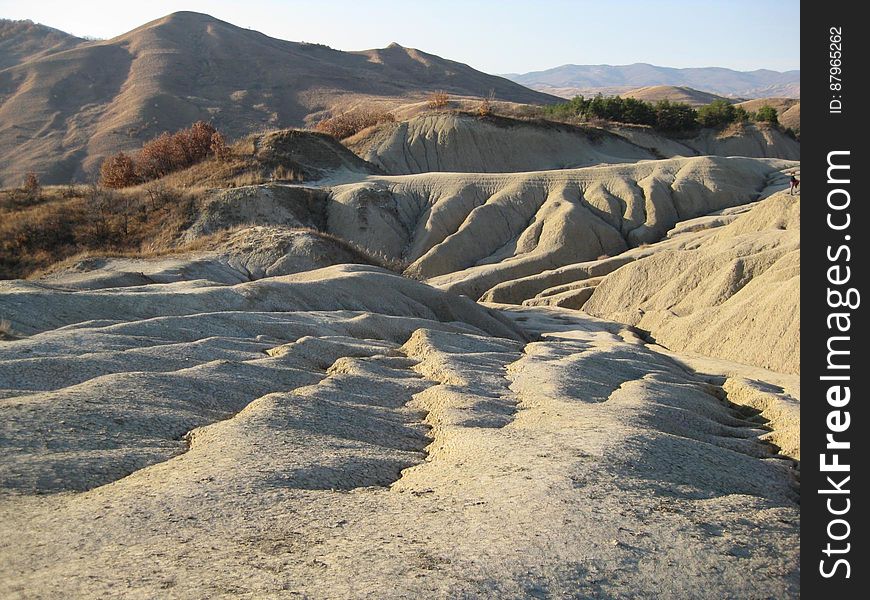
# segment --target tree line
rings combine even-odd
[[[779,126],[777,109],[765,104],[757,112],[752,112],[723,100],[716,100],[709,104],[697,108],[685,103],[662,100],[654,103],[633,98],[623,98],[619,96],[606,97],[600,94],[592,98],[577,96],[566,102],[548,106],[545,110],[548,116],[562,120],[589,120],[598,119],[621,123],[651,126],[661,131],[672,133],[693,131],[703,127],[710,128],[721,128],[733,123],[750,122],[763,122]]]

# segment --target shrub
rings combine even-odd
[[[22,192],[26,195],[29,200],[36,200],[39,198],[41,191],[41,186],[38,178],[36,174],[32,172],[28,172],[22,186]]]
[[[218,133],[215,127],[210,124],[203,121],[197,121],[188,129],[177,132],[174,137],[177,144],[185,150],[184,158],[192,164],[205,158],[212,153],[212,144],[214,135]]]
[[[388,112],[372,110],[357,109],[349,112],[322,120],[315,125],[315,131],[327,134],[339,140],[347,138],[366,128],[383,123],[395,121],[395,116]]]
[[[218,132],[211,124],[200,121],[195,123],[189,128],[181,130],[173,134],[165,133],[146,143],[138,154],[136,162],[140,176],[144,179],[155,179],[177,170],[185,168],[206,158],[211,152],[213,135]]]
[[[434,92],[430,95],[428,100],[427,105],[430,109],[441,109],[447,107],[449,104],[449,95],[443,89],[438,91]]]
[[[100,171],[100,180],[103,186],[116,189],[126,187],[137,183],[138,177],[136,171],[136,166],[132,157],[124,152],[120,152],[108,158],[102,163]]]
[[[231,157],[232,152],[223,135],[216,131],[211,135],[210,151],[218,160],[226,161]]]
[[[544,107],[544,113],[549,116],[559,119],[565,119],[569,120],[573,118],[580,117],[584,115],[589,102],[581,94],[566,102],[552,105]]]
[[[629,123],[648,125],[655,125],[656,121],[656,113],[654,107],[650,103],[632,98],[622,99],[621,121]]]
[[[176,159],[174,155],[176,150],[171,134],[165,132],[144,144],[136,157],[136,170],[139,176],[144,180],[156,179],[172,172]]]
[[[599,118],[611,121],[626,123],[649,125],[655,124],[655,112],[650,104],[642,101],[631,98],[624,99],[618,96],[610,97],[604,97],[599,94],[589,102],[585,108],[584,117],[589,118]]]
[[[483,117],[492,115],[493,111],[494,92],[490,91],[489,95],[483,98],[475,111],[477,115]]]

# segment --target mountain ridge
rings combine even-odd
[[[569,64],[538,71],[503,74],[504,77],[539,90],[547,90],[551,93],[561,90],[563,96],[569,96],[571,91],[591,93],[598,91],[605,93],[616,93],[647,86],[664,85],[684,86],[723,96],[755,98],[769,96],[800,97],[800,69],[781,72],[768,69],[759,69],[751,71],[739,71],[722,67],[700,67],[680,68],[659,66],[648,63],[633,63],[628,65],[589,65]]]

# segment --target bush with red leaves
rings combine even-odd
[[[212,155],[224,159],[229,154],[229,149],[222,135],[211,125],[202,121],[198,121],[188,128],[172,133],[165,132],[144,144],[140,151],[133,156],[121,152],[106,159],[101,167],[101,182],[105,187],[120,188],[160,178],[170,173],[183,169],[199,162]]]

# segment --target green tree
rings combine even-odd
[[[566,102],[548,106],[545,109],[546,114],[557,119],[570,119],[578,117],[584,117],[588,109],[589,100],[586,100],[581,94]]]
[[[673,102],[666,100],[662,100],[655,105],[656,117],[656,128],[662,131],[669,132],[680,132],[691,131],[697,128],[697,110],[686,104]]]
[[[656,124],[656,111],[651,103],[631,98],[626,98],[623,100],[622,113],[624,122],[652,126]]]
[[[709,104],[701,107],[697,111],[697,120],[702,127],[715,128],[723,127],[735,121],[736,113],[734,105],[724,100],[718,99]]]
[[[755,116],[755,120],[761,122],[765,122],[773,124],[778,124],[778,113],[776,109],[768,105],[763,105],[757,112]]]
[[[750,115],[744,108],[740,106],[736,106],[734,109],[734,121],[742,123],[748,122],[750,119]]]

